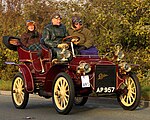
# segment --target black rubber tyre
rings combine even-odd
[[[73,82],[69,75],[64,72],[62,72],[57,75],[53,84],[53,90],[52,94],[53,92],[52,98],[56,111],[61,114],[68,114],[71,110],[73,106],[75,93],[74,86]]]
[[[74,102],[74,104],[78,106],[82,106],[87,102],[88,98],[89,97],[75,97]]]
[[[12,84],[12,91],[11,89],[12,98],[14,105],[17,109],[24,109],[27,105],[29,97],[29,93],[25,90],[25,82],[23,77],[21,73],[17,73],[14,78]]]
[[[17,51],[17,46],[13,45],[9,43],[10,38],[14,38],[16,37],[4,36],[3,37],[3,42],[6,47],[11,50]],[[18,38],[17,38],[18,40],[20,39]]]
[[[129,73],[129,77],[125,80],[125,84],[127,88],[127,93],[125,94],[117,94],[117,99],[122,108],[126,110],[133,110],[137,108],[137,107],[140,103],[141,94],[141,90],[138,78],[137,77],[135,74]]]

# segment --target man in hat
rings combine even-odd
[[[97,49],[94,47],[94,43],[93,36],[90,30],[84,27],[83,24],[83,23],[82,19],[78,16],[73,16],[72,19],[72,23],[70,28],[68,29],[69,35],[74,36],[78,36],[80,38],[79,42],[75,42],[74,45],[75,43],[75,52],[78,54],[93,54],[97,55],[98,53]]]
[[[49,24],[44,27],[43,34],[42,33],[41,43],[45,44],[48,47],[52,49],[53,55],[55,55],[55,50],[57,50],[58,45],[62,43],[62,39],[66,37],[67,35],[68,37],[67,29],[66,31],[66,27],[63,23],[62,25],[61,20],[62,18],[59,13],[55,13],[51,16],[51,20]]]
[[[40,50],[40,45],[39,45],[41,37],[41,34],[36,30],[35,23],[33,20],[27,20],[26,23],[27,28],[27,32],[23,33],[21,36],[21,41],[24,46],[29,50],[33,51],[36,50]]]

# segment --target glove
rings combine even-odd
[[[74,42],[75,45],[78,45],[79,44],[79,40],[78,42]]]
[[[64,43],[61,43],[60,45],[59,43],[57,47],[63,49],[64,48],[68,48],[69,47],[68,44]]]
[[[72,39],[71,42],[72,42],[76,45],[80,44],[79,43],[79,39]]]

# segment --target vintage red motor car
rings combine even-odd
[[[41,51],[30,51],[23,47],[21,43],[19,38],[8,36],[3,36],[3,43],[11,50],[17,51],[18,53],[19,63],[11,62],[6,62],[6,64],[11,64],[15,65],[19,67],[19,71],[15,76],[12,83],[12,99],[14,104],[16,108],[21,109],[25,108],[27,105],[29,97],[29,94],[38,93],[38,95],[47,98],[52,98],[56,111],[61,114],[67,114],[72,110],[73,104],[78,105],[83,105],[87,102],[89,95],[93,94],[98,96],[105,95],[115,95],[120,105],[126,110],[132,110],[136,109],[140,102],[140,98],[141,94],[140,89],[140,85],[137,76],[131,72],[131,67],[128,63],[123,60],[124,55],[119,44],[114,47],[113,57],[109,59],[105,55],[101,56],[89,55],[76,55],[74,51],[73,42],[67,43],[63,43],[59,46],[60,50],[57,53],[57,58],[53,58],[53,54],[51,50],[43,45],[41,45]],[[71,38],[77,40],[78,38],[74,36],[70,36],[66,38]],[[66,40],[64,37],[64,41]]]

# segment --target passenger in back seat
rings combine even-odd
[[[27,32],[23,33],[21,36],[21,41],[22,43],[27,49],[32,51],[39,50],[41,49],[40,44],[40,40],[42,36],[36,29],[35,22],[31,20],[27,20],[26,23],[27,28]]]

